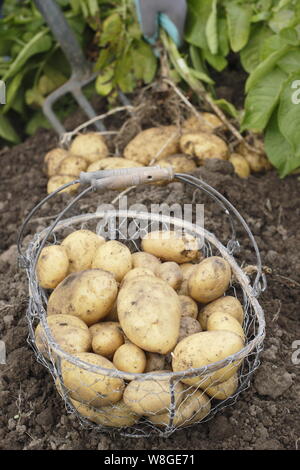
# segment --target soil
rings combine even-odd
[[[295,449],[300,447],[300,427],[299,416],[300,394],[299,366],[291,361],[298,358],[294,341],[300,341],[299,306],[300,296],[300,239],[299,178],[294,175],[281,181],[273,170],[265,174],[253,175],[246,181],[234,176],[231,164],[212,161],[206,166],[196,170],[195,174],[210,184],[228,198],[244,217],[256,237],[267,275],[268,288],[259,298],[265,312],[267,327],[260,367],[256,371],[249,388],[240,395],[234,405],[225,408],[210,421],[174,433],[168,438],[154,437],[134,439],[122,436],[118,433],[102,434],[82,427],[75,416],[68,414],[48,372],[36,359],[27,341],[28,329],[25,316],[28,300],[27,280],[24,271],[17,265],[16,235],[28,211],[45,196],[46,178],[42,172],[43,155],[56,144],[55,134],[48,131],[41,131],[22,144],[11,149],[5,147],[0,151],[1,167],[1,188],[0,211],[1,216],[0,297],[0,338],[6,343],[7,363],[0,366],[0,449],[106,449],[183,449]],[[221,238],[228,233],[219,210],[193,190],[177,182],[164,186],[141,188],[133,195],[129,195],[129,202],[154,203],[190,203],[192,199],[207,203],[205,210],[207,226]],[[50,223],[49,216],[59,213],[71,196],[61,195],[44,207],[29,226],[26,236],[27,242],[32,235]],[[101,202],[111,201],[116,193],[101,195],[93,194],[79,203],[81,210],[91,209]],[[255,263],[245,233],[240,230],[237,237],[244,248],[242,255],[247,264]]]

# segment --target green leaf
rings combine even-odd
[[[108,44],[110,42],[115,42],[120,40],[119,36],[122,30],[123,25],[122,20],[119,14],[118,13],[114,13],[108,17],[103,23],[103,30],[100,38],[100,42],[99,45],[103,47],[104,46]]]
[[[25,72],[25,70],[23,70],[17,74],[9,83],[7,86],[6,103],[6,105],[2,108],[1,113],[4,114],[8,112],[12,105],[14,98],[16,95],[21,85]]]
[[[260,61],[260,50],[265,39],[269,37],[273,33],[271,33],[269,28],[264,25],[254,25],[251,30],[250,38],[246,46],[241,50],[240,54],[241,62],[245,70],[250,73],[259,65]]]
[[[299,90],[296,89],[294,84],[299,81],[300,73],[300,63],[299,65],[299,72],[289,77],[281,94],[278,112],[278,125],[280,131],[291,146],[294,153],[300,158],[300,106],[298,102],[299,94]]]
[[[207,21],[205,31],[207,43],[211,53],[213,54],[217,54],[218,50],[218,43],[217,22],[217,0],[213,0],[212,5],[212,9]]]
[[[204,51],[204,59],[214,68],[218,71],[220,72],[221,71],[226,67],[228,63],[226,59],[221,55],[212,55],[208,49]]]
[[[20,139],[18,135],[11,124],[9,120],[6,116],[2,115],[0,115],[0,137],[1,137],[5,140],[6,140],[15,144],[20,143]]]
[[[203,49],[207,48],[207,43],[205,31],[207,22],[212,10],[212,4],[213,0],[188,0],[188,12],[185,30],[185,37],[186,41],[190,43]]]
[[[284,9],[286,10],[281,10],[275,13],[271,19],[270,18],[269,24],[270,28],[276,33],[277,33],[284,28],[288,27],[292,25],[293,25],[294,15],[294,13],[292,9]]]
[[[222,98],[223,99],[219,99],[213,100],[216,105],[218,106],[228,114],[234,118],[237,119],[239,118],[239,114],[237,110],[233,104]]]
[[[217,29],[218,27],[218,36],[219,50],[221,56],[222,54],[225,58],[228,54],[230,49],[229,46],[228,32],[227,23],[225,18],[218,18]]]
[[[25,129],[28,135],[32,135],[36,133],[38,129],[43,128],[47,129],[51,129],[51,125],[45,116],[42,111],[36,111],[33,116],[28,122]]]
[[[291,51],[289,52],[280,59],[277,63],[277,65],[279,68],[287,73],[293,73],[297,72],[300,68],[300,51],[298,48],[297,50]]]
[[[209,84],[214,84],[214,82],[207,74],[194,69],[189,68],[189,70],[192,76],[193,76],[199,80]]]
[[[278,103],[280,95],[283,85],[287,78],[287,74],[277,68],[267,74],[258,81],[254,87],[252,87],[245,101],[245,112],[241,126],[241,131],[248,129],[250,129],[258,132],[263,130],[266,126],[274,109]]]
[[[227,15],[227,19],[229,38],[232,50],[235,52],[239,51],[247,44],[250,32],[251,25],[251,21],[252,9],[250,5],[239,5],[235,3],[230,2],[226,2],[225,6]]]
[[[297,32],[295,28],[292,28],[289,27],[282,29],[279,34],[280,37],[284,42],[293,46],[297,46],[300,44],[300,40]]]

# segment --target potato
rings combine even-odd
[[[217,128],[223,127],[223,122],[214,114],[206,112],[198,113],[198,116],[194,115],[190,116],[187,120],[184,121],[182,126],[184,133],[191,132],[198,132],[196,131],[212,133]]]
[[[172,166],[171,167],[173,168],[174,172],[179,173],[191,172],[195,169],[198,168],[192,157],[184,154],[174,154],[159,160],[159,166],[164,168]]]
[[[182,272],[178,264],[174,262],[166,262],[159,265],[155,272],[156,276],[162,279],[170,285],[175,290],[179,288],[182,282],[183,278]]]
[[[73,273],[67,276],[56,288],[49,297],[47,311],[48,315],[59,314],[68,314],[77,316],[81,319],[89,326],[97,322],[106,316],[111,309],[117,297],[118,287],[116,282],[112,274],[106,271],[96,269],[95,271],[91,269],[77,273]]]
[[[163,127],[151,128],[142,131],[129,142],[124,151],[124,158],[131,160],[136,161],[146,166],[150,164],[154,159],[161,160],[169,155],[176,154],[179,149],[179,132],[176,126],[161,126]]]
[[[127,168],[139,167],[143,166],[140,163],[127,159],[120,157],[110,157],[100,160],[96,161],[89,165],[87,169],[88,172],[110,169]]]
[[[38,282],[40,286],[46,289],[54,289],[67,275],[69,267],[69,260],[65,248],[61,246],[57,245],[51,245],[43,248],[39,257],[36,270]]]
[[[70,397],[80,402],[83,402],[91,406],[99,407],[118,402],[122,397],[125,384],[123,380],[118,378],[113,377],[99,373],[86,370],[65,360],[62,360],[61,365],[61,372],[64,384],[69,391]],[[99,366],[97,367],[108,369],[115,369],[114,365],[107,359],[99,355],[86,352],[74,354],[74,357],[89,364]]]
[[[50,177],[56,175],[57,173],[58,168],[63,159],[69,156],[69,152],[67,150],[60,148],[55,148],[46,154],[44,159],[45,171],[48,177]]]
[[[216,311],[210,315],[207,321],[207,331],[222,330],[231,331],[235,333],[241,337],[244,342],[245,338],[245,335],[242,327],[238,321],[234,317],[229,314],[223,313]]]
[[[180,141],[180,145],[181,151],[196,158],[198,162],[198,164],[202,164],[205,160],[213,158],[220,159],[228,159],[228,148],[225,142],[220,138],[214,135],[202,132],[193,133],[185,134],[181,137]]]
[[[81,157],[73,155],[68,156],[62,160],[57,169],[57,174],[60,175],[71,175],[75,177],[78,177],[82,171],[85,171],[87,167],[87,162]]]
[[[221,257],[214,256],[205,259],[199,263],[190,276],[188,282],[188,287],[189,295],[195,300],[202,303],[207,303],[217,299],[219,297],[224,294],[228,287],[231,279],[231,269],[229,263]]]
[[[47,323],[51,334],[58,345],[67,353],[73,354],[90,351],[91,347],[91,335],[87,326],[83,321],[76,317],[71,315],[54,315],[47,318]],[[43,327],[40,323],[35,330],[35,340],[37,348],[42,354],[46,355],[48,354],[49,342],[45,336]]]
[[[146,366],[144,371],[145,373],[155,371],[162,370],[166,369],[165,364],[165,355],[159,354],[157,353],[145,352],[146,356]]]
[[[153,276],[154,278],[154,274],[152,270],[145,268],[133,268],[135,269],[131,269],[124,277],[122,282],[122,286],[123,286],[125,282],[140,276]]]
[[[205,389],[206,394],[215,399],[222,400],[224,400],[232,396],[236,391],[238,387],[238,375],[236,372],[235,374],[231,376],[228,380],[213,386],[211,386]]]
[[[220,361],[240,351],[245,346],[240,336],[230,331],[205,331],[188,336],[178,343],[173,352],[172,368],[174,372],[185,371],[189,369],[198,368]],[[237,370],[241,361],[236,361],[216,371],[199,376],[182,378],[182,382],[188,385],[206,387],[228,380]]]
[[[198,306],[196,302],[190,297],[185,295],[179,295],[179,298],[181,306],[181,316],[184,317],[190,317],[192,318],[197,319],[198,313]]]
[[[92,349],[94,353],[106,357],[111,358],[114,354],[117,349],[124,343],[124,337],[119,323],[115,322],[104,322],[95,324],[90,327],[90,331],[92,331]]]
[[[158,278],[150,276],[141,276],[125,283],[125,284],[120,290],[117,301],[118,315],[121,326],[126,336],[135,344],[145,351],[160,353],[165,354],[171,351],[177,342],[179,332],[181,313],[180,303],[176,292],[166,283]]]
[[[191,335],[202,331],[202,329],[200,323],[195,319],[188,316],[185,316],[181,318],[180,326],[180,330],[178,339],[178,343],[183,339]]]
[[[184,427],[202,421],[210,412],[211,408],[211,404],[209,399],[206,394],[199,390],[197,390],[192,392],[184,398],[175,411],[175,414],[173,420],[173,426],[177,428],[178,427]],[[160,426],[168,426],[170,422],[170,412],[165,412],[167,413],[152,415],[147,418],[154,424]]]
[[[154,231],[148,233],[142,240],[142,249],[146,252],[152,254],[161,259],[167,261],[172,261],[178,263],[183,263],[195,259],[200,255],[197,239],[188,234],[183,234],[179,231]]]
[[[122,281],[122,280],[126,273],[132,269],[132,264],[131,253],[127,246],[119,242],[114,240],[110,240],[98,248],[95,253],[94,258],[92,265],[93,269],[99,268],[107,271],[112,273],[118,282]]]
[[[49,194],[55,191],[61,187],[62,186],[75,180],[77,178],[71,175],[56,175],[51,177],[48,181],[47,188],[47,193]],[[72,193],[76,191],[79,188],[80,184],[78,183],[70,186],[59,192],[62,193]]]
[[[244,316],[243,308],[241,304],[238,299],[232,296],[223,296],[209,303],[204,307],[201,310],[199,314],[198,319],[204,331],[207,327],[207,321],[209,317],[212,313],[216,312],[226,313],[231,315],[238,320],[240,324],[243,324],[243,320]]]
[[[103,137],[99,134],[90,132],[91,133],[82,134],[77,136],[72,143],[70,147],[70,152],[75,155],[82,157],[89,163],[93,163],[93,162],[107,157],[109,153],[107,146]]]
[[[248,161],[241,155],[237,153],[232,153],[229,159],[229,160],[232,164],[234,168],[235,172],[239,177],[247,179],[249,177],[250,173],[250,167]]]
[[[126,405],[135,413],[139,415],[150,416],[148,415],[165,413],[171,407],[171,388],[170,379],[161,377],[161,379],[145,380],[137,379],[130,382],[125,389],[123,399]],[[177,407],[183,398],[183,385],[178,381],[174,386],[175,403]],[[159,371],[157,372],[161,373],[164,371]]]
[[[133,426],[141,417],[133,413],[131,409],[126,406],[123,400],[121,400],[116,403],[98,408],[94,408],[87,405],[79,402],[75,400],[71,399],[71,402],[80,415],[99,425],[111,427],[120,427],[118,428]]]
[[[103,320],[103,321],[107,322],[108,321],[115,322],[119,322],[117,311],[117,301],[115,301],[113,305],[108,314],[107,314]]]
[[[249,165],[252,172],[260,172],[272,169],[272,165],[264,153],[259,154],[249,149],[243,144],[241,143],[237,148],[237,153],[241,154],[247,161]],[[260,141],[256,141],[254,145],[257,148],[261,147],[259,145]]]
[[[184,264],[180,264],[180,266],[183,276],[183,280],[179,289],[177,289],[177,293],[180,295],[189,296],[188,289],[188,279],[191,273],[195,267],[197,265],[190,263],[182,263]],[[201,253],[199,256],[201,260],[202,258]]]
[[[133,268],[145,268],[150,270],[154,273],[161,262],[157,257],[148,253],[140,252],[136,252],[132,254],[132,262]]]
[[[93,232],[89,230],[78,230],[73,232],[65,238],[61,244],[65,249],[67,253],[69,261],[69,273],[81,271],[86,270],[91,268],[92,262],[97,248],[101,245],[105,243],[105,239],[102,237],[97,235]]]
[[[133,343],[127,343],[120,346],[116,351],[113,358],[113,362],[116,368],[122,371],[132,373],[143,373],[145,369],[146,365],[146,356],[144,351]]]

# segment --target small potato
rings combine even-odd
[[[229,263],[221,257],[214,256],[205,259],[199,263],[190,276],[188,282],[188,287],[189,295],[195,300],[202,303],[207,303],[217,299],[219,297],[224,294],[228,287],[231,279],[231,269]]]
[[[71,175],[56,175],[51,177],[48,181],[47,188],[47,193],[49,194],[55,191],[61,187],[62,186],[75,180],[77,178]],[[76,192],[80,185],[79,184],[74,184],[60,191],[60,193],[70,193]]]
[[[117,297],[118,289],[117,283],[111,273],[98,269],[94,269],[69,274],[56,288],[49,297],[47,309],[48,315],[59,314],[68,314],[77,316],[81,319],[89,326],[103,319],[110,311]]]
[[[104,322],[95,324],[90,327],[93,332],[92,335],[92,349],[94,353],[105,357],[112,358],[117,349],[124,343],[124,337],[119,323],[115,322]]]
[[[198,306],[196,302],[190,297],[185,295],[179,295],[179,298],[181,306],[181,316],[184,317],[190,317],[192,318],[197,319],[198,313]]]
[[[119,242],[114,240],[110,240],[98,248],[95,253],[94,258],[92,265],[92,269],[102,269],[112,273],[117,281],[117,282],[121,282],[124,277],[132,268],[132,264],[131,253],[127,246]]]
[[[173,168],[174,172],[181,173],[191,172],[195,169],[198,168],[192,157],[184,154],[174,154],[159,160],[159,166],[164,168],[172,166],[171,167]]]
[[[144,371],[145,373],[155,371],[162,370],[166,369],[165,364],[165,355],[160,354],[156,353],[146,352],[146,366]]]
[[[57,174],[58,170],[58,168],[63,159],[69,156],[69,152],[67,150],[60,148],[55,148],[46,154],[44,160],[45,167],[45,171],[48,177],[51,177]]]
[[[155,272],[156,276],[162,279],[168,283],[175,290],[179,288],[182,282],[183,278],[182,272],[178,264],[174,262],[166,262],[159,265]]]
[[[85,403],[91,406],[98,407],[105,406],[117,402],[121,400],[125,384],[123,380],[96,372],[91,372],[65,360],[61,360],[61,372],[64,384],[69,391],[69,396],[77,401]],[[115,369],[114,365],[107,359],[97,354],[85,352],[74,354],[75,358],[92,365],[98,366],[105,369]]]
[[[176,126],[163,126],[156,128],[150,128],[142,131],[128,143],[124,151],[124,158],[131,160],[136,161],[146,166],[150,164],[154,159],[161,160],[169,155],[176,154],[179,148],[179,132]]]
[[[234,168],[235,173],[240,177],[246,179],[249,177],[250,173],[250,168],[249,164],[245,158],[241,155],[237,153],[232,153],[229,159],[229,160],[232,164]]]
[[[122,345],[115,351],[113,359],[114,364],[117,369],[125,372],[134,373],[143,373],[145,369],[146,365],[146,356],[144,351],[140,348],[134,344],[129,342]]]
[[[71,402],[79,414],[93,422],[100,425],[110,427],[117,427],[119,428],[133,426],[141,417],[133,413],[131,409],[126,406],[123,400],[121,400],[116,403],[98,408],[95,408],[79,402],[71,398]]]
[[[183,122],[183,133],[192,132],[205,132],[212,133],[215,129],[224,127],[222,121],[214,114],[206,112],[202,112],[197,115],[193,115]]]
[[[190,275],[194,268],[195,268],[196,264],[188,263],[182,263],[184,264],[180,264],[180,266],[183,276],[183,280],[179,289],[177,289],[178,296],[179,295],[189,296],[188,289],[188,279]],[[201,254],[200,255],[200,259],[202,259]]]
[[[208,387],[205,389],[205,393],[211,397],[218,400],[224,400],[234,395],[238,387],[238,374],[236,373],[226,381],[213,386]]]
[[[65,248],[61,246],[57,245],[52,245],[43,248],[39,257],[37,265],[37,276],[38,282],[40,286],[46,289],[54,289],[67,275],[69,268],[69,260]]]
[[[87,162],[81,157],[74,155],[70,155],[68,156],[62,160],[57,169],[57,174],[60,175],[71,175],[75,177],[78,177],[82,171],[85,171],[87,167]]]
[[[185,316],[181,318],[180,326],[180,330],[178,339],[178,343],[183,339],[194,334],[202,331],[202,329],[200,323],[195,319],[188,316]]]
[[[157,257],[148,253],[141,252],[137,252],[132,254],[132,262],[133,268],[145,268],[150,270],[154,273],[161,262]]]
[[[231,315],[237,320],[238,320],[241,325],[243,324],[244,315],[243,308],[241,304],[238,299],[232,296],[223,296],[209,303],[204,307],[201,310],[199,314],[198,319],[201,325],[203,330],[207,330],[207,321],[209,317],[212,313],[216,312],[226,313]]]
[[[152,270],[145,268],[133,268],[135,269],[131,269],[124,277],[122,283],[122,287],[126,281],[129,281],[137,277],[142,276],[153,276],[154,278],[154,274]]]
[[[272,169],[272,165],[266,156],[263,152],[263,146],[262,149],[262,153],[259,154],[247,148],[244,144],[240,144],[237,148],[237,152],[243,156],[247,161],[249,165],[252,172],[261,172]],[[258,140],[258,141],[255,142],[255,148],[260,148],[260,143],[262,142]]]
[[[142,249],[146,252],[151,254],[166,261],[172,261],[180,264],[196,259],[200,254],[197,239],[188,234],[183,234],[182,232],[170,231],[154,231],[149,233],[142,239]]]
[[[181,151],[196,158],[198,162],[198,164],[202,164],[205,160],[213,158],[220,159],[228,159],[228,148],[225,142],[220,138],[215,135],[202,132],[193,133],[185,134],[181,137],[180,141],[180,145]]]
[[[99,246],[105,243],[105,239],[102,237],[97,235],[93,232],[89,230],[77,230],[72,233],[65,238],[61,244],[65,249],[67,253],[70,265],[69,266],[69,273],[81,271],[86,270],[91,268],[92,262],[96,251]]]
[[[82,134],[77,136],[72,143],[70,147],[70,152],[75,155],[82,157],[89,163],[93,163],[93,162],[107,157],[109,153],[107,146],[103,137],[99,134],[90,132],[91,133]]]
[[[139,167],[143,166],[139,163],[135,161],[131,161],[131,160],[120,157],[109,157],[97,161],[92,163],[87,169],[88,172],[104,170],[108,169],[129,168]]]
[[[234,317],[229,314],[223,313],[216,311],[210,315],[207,321],[207,331],[220,330],[232,331],[241,337],[244,342],[245,339],[245,335],[242,327],[238,321]]]

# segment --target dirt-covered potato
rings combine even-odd
[[[196,259],[200,256],[200,253],[197,239],[188,234],[184,234],[179,231],[154,231],[148,233],[142,240],[142,249],[146,252],[151,254],[166,261],[172,261],[180,264]]]
[[[119,322],[102,322],[92,325],[90,328],[92,339],[92,349],[94,353],[108,358],[112,358],[115,352],[124,342],[124,338]]]
[[[198,316],[198,320],[202,326],[203,330],[207,330],[207,321],[209,317],[212,313],[217,312],[229,314],[233,316],[237,320],[238,320],[241,325],[243,324],[244,315],[243,308],[241,304],[238,299],[232,296],[223,296],[209,303],[202,308]]]
[[[45,156],[44,161],[44,170],[48,177],[55,176],[58,172],[58,168],[63,159],[69,156],[69,152],[67,150],[60,148],[55,148],[47,153]]]
[[[194,318],[187,316],[185,316],[181,318],[180,326],[180,330],[178,339],[178,343],[183,339],[196,333],[198,333],[202,331],[202,329],[200,323]]]
[[[145,351],[160,353],[165,354],[171,351],[177,342],[179,332],[181,313],[180,303],[176,292],[165,282],[158,278],[150,276],[141,276],[125,283],[125,284],[120,290],[117,301],[118,315],[121,326],[128,339]]]
[[[62,186],[75,180],[77,178],[71,175],[56,175],[51,177],[50,177],[47,184],[47,193],[49,194],[55,191]],[[79,187],[79,182],[78,184],[74,184],[60,191],[60,193],[72,193],[76,191]]]
[[[95,408],[79,402],[71,398],[71,402],[79,414],[93,422],[100,425],[110,427],[117,427],[119,428],[133,426],[140,418],[140,416],[133,413],[131,409],[126,406],[123,400],[119,400],[118,402],[111,405],[103,406],[99,408]]]
[[[222,330],[231,331],[235,333],[241,337],[244,342],[245,338],[245,335],[242,327],[238,321],[232,315],[224,313],[218,312],[216,311],[210,315],[207,321],[207,331],[213,331]]]
[[[177,291],[178,295],[180,295],[189,296],[188,289],[188,279],[190,275],[194,268],[195,268],[196,264],[188,263],[182,263],[184,264],[180,264],[181,272],[182,270],[183,280],[180,287]],[[199,258],[202,259],[202,256],[200,252]]]
[[[153,159],[161,160],[170,155],[178,153],[179,147],[179,132],[176,126],[161,126],[163,127],[151,128],[142,131],[129,142],[124,151],[124,157],[130,160],[136,161],[146,166],[150,164]]]
[[[131,161],[131,160],[120,157],[110,157],[100,160],[96,161],[89,165],[87,169],[88,172],[110,169],[127,168],[139,167],[143,166],[141,164],[135,161]]]
[[[184,133],[191,132],[205,132],[212,133],[215,129],[224,127],[222,121],[214,114],[206,112],[202,112],[197,115],[193,115],[183,122],[182,128]]]
[[[226,381],[223,382],[213,386],[207,387],[205,390],[206,394],[215,399],[220,400],[224,400],[232,396],[236,392],[238,385],[238,374],[236,373]]]
[[[59,284],[49,297],[47,309],[48,315],[59,314],[67,314],[74,315],[80,318],[89,326],[104,318],[110,311],[117,297],[118,289],[117,283],[111,273],[98,269],[88,270],[70,274]]]
[[[146,366],[144,371],[145,373],[155,371],[162,370],[166,369],[165,364],[165,355],[159,354],[157,353],[145,352],[146,356]]]
[[[221,257],[215,256],[204,259],[198,264],[191,274],[188,281],[188,287],[189,295],[198,302],[207,303],[217,299],[219,297],[224,294],[228,287],[231,279],[231,269],[229,263]]]
[[[64,384],[68,390],[70,397],[77,401],[85,403],[91,406],[99,407],[108,405],[119,401],[122,397],[125,384],[123,380],[96,372],[92,372],[67,361],[62,359],[61,366],[61,371]],[[87,352],[74,354],[74,357],[86,363],[108,369],[115,369],[114,365],[108,359],[96,354]]]
[[[148,415],[164,413],[171,407],[171,394],[170,379],[162,377],[160,380],[156,379],[150,380],[134,380],[129,383],[125,389],[123,399],[126,405],[135,413],[139,415],[150,416]],[[182,400],[184,388],[179,380],[174,386],[175,403],[177,407]],[[155,371],[161,373],[165,371]]]
[[[141,268],[135,268],[130,270],[124,277],[122,282],[122,286],[123,286],[125,282],[129,281],[137,277],[144,276],[155,276],[155,275],[152,270],[145,268],[139,267]]]
[[[252,151],[248,148],[242,143],[237,147],[237,153],[241,154],[245,158],[249,165],[252,172],[261,172],[272,169],[272,166],[270,162],[264,153],[259,154],[254,151]],[[258,143],[261,141],[257,141],[255,145],[255,148],[259,148],[259,147]]]
[[[178,264],[174,262],[164,262],[158,266],[155,272],[156,276],[162,279],[170,285],[175,290],[179,288],[182,282],[183,278],[182,272]]]
[[[91,268],[92,262],[96,251],[99,246],[105,243],[105,239],[102,237],[89,230],[83,230],[78,230],[73,232],[69,235],[62,241],[61,246],[65,248],[69,261],[69,273],[81,271],[86,270]]]
[[[132,262],[131,253],[127,246],[115,240],[111,240],[97,248],[95,253],[94,258],[92,265],[92,269],[102,269],[112,273],[117,281],[121,282],[124,277],[132,268]]]
[[[57,174],[60,175],[71,175],[75,177],[78,177],[82,171],[85,171],[87,167],[87,162],[82,157],[74,155],[70,155],[68,156],[62,160],[57,169]]]
[[[132,254],[132,262],[133,268],[143,268],[151,270],[154,274],[161,262],[157,257],[148,253],[142,252],[137,252]]]
[[[144,351],[140,348],[131,342],[127,342],[119,347],[114,353],[113,362],[117,369],[125,372],[134,373],[143,373],[145,369],[146,365],[146,356]]]
[[[93,162],[107,157],[109,153],[107,146],[103,137],[99,134],[90,132],[91,133],[82,134],[77,136],[72,143],[70,147],[70,152],[75,155],[82,157],[89,163],[93,163]]]
[[[174,372],[184,371],[188,369],[198,368],[220,361],[225,358],[238,352],[245,346],[240,336],[230,331],[204,331],[187,337],[178,343],[173,352],[172,368]],[[194,386],[201,386],[201,388],[223,382],[229,379],[237,370],[241,361],[236,361],[216,371],[201,376],[181,379],[183,383]]]
[[[179,295],[179,298],[181,306],[181,316],[184,317],[190,317],[192,318],[197,319],[198,313],[198,306],[196,302],[190,297],[185,295]]]
[[[73,354],[90,351],[91,347],[91,335],[87,326],[84,322],[77,317],[70,315],[60,315],[54,315],[47,318],[47,324],[55,342],[67,353]],[[43,355],[48,355],[49,342],[45,336],[43,327],[40,322],[35,331],[35,341],[38,349]]]
[[[237,153],[232,153],[229,159],[229,160],[232,164],[234,168],[235,173],[240,177],[245,179],[249,177],[250,173],[250,167],[248,162],[245,157]]]
[[[36,270],[38,282],[41,287],[48,289],[54,289],[67,275],[69,268],[69,260],[65,248],[59,245],[52,245],[43,248],[39,257]]]
[[[207,133],[201,132],[185,134],[180,138],[180,147],[182,152],[193,156],[198,160],[198,164],[202,164],[205,160],[213,158],[220,159],[228,159],[228,148],[226,143],[222,139],[215,135]]]
[[[163,167],[164,168],[172,166],[171,167],[173,168],[174,172],[181,173],[192,172],[195,168],[196,170],[197,166],[192,157],[184,154],[175,154],[164,158],[159,161],[159,166]]]

